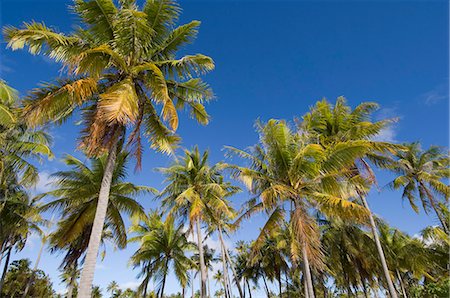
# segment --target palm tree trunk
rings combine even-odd
[[[12,246],[11,245],[8,249],[8,251],[6,257],[3,271],[0,282],[0,295],[1,295],[4,284],[4,282],[8,268],[11,254],[12,248]]]
[[[28,280],[22,297],[25,298],[26,298],[30,287],[34,279],[34,277],[40,261],[44,246],[45,246],[45,238],[43,238],[42,241],[42,243],[37,257],[35,265],[33,269],[31,277]]]
[[[308,295],[308,298],[315,298],[314,292],[313,289],[312,278],[309,263],[309,259],[307,254],[306,247],[303,243],[302,245],[302,255],[304,263],[304,268],[305,282]]]
[[[231,297],[230,292],[230,287],[228,284],[228,278],[227,274],[228,270],[227,267],[225,254],[223,245],[221,245],[221,255],[223,270],[223,277],[222,275],[223,281],[224,289],[226,297]]]
[[[234,267],[234,265],[229,254],[223,238],[223,235],[221,227],[219,225],[218,231],[219,229],[219,239],[224,250],[226,258],[233,273],[233,276],[235,280],[236,285],[238,289],[240,297],[243,298],[243,294],[241,286],[239,282],[239,280],[238,276]]]
[[[91,296],[92,286],[97,258],[107,210],[112,179],[116,161],[118,142],[118,137],[116,137],[109,151],[107,160],[101,184],[95,216],[84,264],[81,274],[79,286],[78,298],[90,298]]]
[[[249,294],[249,298],[252,298],[251,288],[249,283],[247,279],[246,282],[248,288]]]
[[[303,274],[304,291],[305,298],[309,298],[309,292],[307,282],[305,276],[305,274]]]
[[[397,294],[391,279],[388,267],[386,261],[384,253],[379,239],[378,234],[377,228],[374,220],[373,215],[370,209],[367,201],[364,195],[359,196],[361,197],[364,206],[369,212],[369,217],[372,233],[373,234],[378,253],[381,261],[385,277],[388,287],[389,295],[390,293],[391,298],[397,298]]]
[[[165,271],[164,276],[162,281],[161,292],[161,296],[159,297],[163,298],[164,296],[164,291],[166,280],[166,278],[167,274],[166,274],[168,271],[168,259],[169,261],[168,257],[165,262]]]
[[[398,269],[396,269],[397,277],[399,281],[401,287],[402,293],[404,298],[408,298],[406,292],[402,278]]]
[[[191,290],[192,294],[191,298],[194,298],[195,295],[194,282],[195,279],[194,270],[192,270],[191,275],[191,280],[192,278],[191,285]]]
[[[270,292],[267,284],[266,279],[264,275],[264,273],[262,274],[263,282],[265,287],[266,293],[268,298],[270,298]]]
[[[200,281],[200,297],[202,298],[207,298],[206,287],[207,278],[206,273],[206,268],[204,260],[204,256],[201,231],[200,222],[198,218],[196,221],[197,237],[199,253],[200,269],[201,278]]]
[[[281,274],[281,270],[278,270],[278,276],[279,290],[279,294],[280,298],[282,298],[282,287]]]
[[[71,276],[67,292],[67,294],[66,298],[72,298],[73,294],[73,291],[75,286],[77,273],[78,262],[77,260],[73,266],[73,269],[72,276]]]

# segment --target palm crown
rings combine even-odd
[[[33,124],[41,124],[49,121],[58,122],[64,121],[78,107],[83,107],[83,120],[85,128],[82,134],[82,144],[90,154],[97,154],[100,148],[107,148],[118,135],[122,134],[125,127],[130,127],[129,144],[132,144],[139,158],[141,151],[141,129],[150,137],[152,147],[168,152],[179,139],[172,133],[177,129],[178,123],[177,108],[189,107],[192,116],[205,125],[209,118],[202,103],[212,98],[212,93],[207,85],[195,76],[212,70],[214,66],[212,59],[202,54],[188,55],[176,60],[176,53],[181,47],[195,38],[200,22],[194,21],[187,24],[175,27],[181,8],[173,1],[162,0],[156,1],[152,0],[146,1],[141,11],[134,0],[122,0],[118,8],[112,0],[90,1],[76,0],[71,8],[82,22],[76,31],[68,35],[56,32],[42,23],[35,22],[25,23],[22,29],[7,27],[4,32],[9,47],[15,50],[28,46],[30,52],[34,54],[42,53],[63,64],[69,70],[67,79],[47,84],[34,90],[25,102],[25,114],[28,121]],[[159,116],[157,106],[161,106],[162,120]]]

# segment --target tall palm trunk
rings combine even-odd
[[[270,297],[270,293],[267,283],[266,279],[264,275],[264,272],[262,275],[263,281],[265,288],[266,293],[268,298]]]
[[[42,241],[41,245],[36,261],[35,265],[33,269],[31,277],[28,280],[22,297],[25,298],[27,297],[28,292],[31,285],[34,280],[34,277],[36,273],[41,257],[43,250],[43,249],[45,246],[45,238],[43,238]]]
[[[303,243],[302,245],[302,255],[304,263],[304,273],[306,289],[308,294],[308,298],[315,298],[314,292],[313,289],[312,279],[309,262],[309,258],[307,254],[306,246]]]
[[[223,233],[221,228],[220,225],[218,229],[219,231],[219,239],[223,248],[230,267],[233,273],[233,276],[235,280],[236,285],[238,289],[240,297],[243,298],[243,292],[241,286],[239,282],[239,279],[237,274],[230,256],[229,255],[228,250],[225,244],[223,237]]]
[[[281,274],[281,270],[278,270],[278,276],[279,290],[279,294],[280,298],[282,298],[282,287]]]
[[[79,287],[78,298],[91,298],[92,285],[99,248],[107,210],[112,179],[116,161],[118,142],[118,137],[116,136],[108,153],[108,156],[101,184],[95,216],[84,264],[81,274]]]
[[[71,274],[70,280],[67,291],[67,295],[66,298],[72,298],[73,294],[73,292],[76,282],[77,270],[78,266],[78,262],[77,260],[73,266],[73,270],[72,275]]]
[[[199,218],[196,220],[197,238],[199,252],[200,270],[201,277],[200,282],[200,296],[201,298],[205,298],[207,297],[206,288],[207,278],[206,274],[207,274],[204,260],[204,256],[201,231],[200,222]]]
[[[249,294],[249,298],[252,298],[251,288],[249,283],[247,279],[246,282],[248,288]]]
[[[230,287],[228,283],[228,271],[227,267],[225,254],[224,249],[222,244],[221,247],[221,255],[223,271],[223,281],[224,289],[226,297],[231,297],[230,292]]]
[[[164,296],[164,292],[166,280],[168,269],[168,260],[169,260],[167,257],[165,264],[165,271],[162,282],[161,291],[161,296],[159,297],[163,298]]]
[[[8,249],[8,251],[6,257],[3,271],[0,282],[0,295],[1,295],[3,288],[5,279],[9,264],[12,248],[12,246],[11,245]]]
[[[382,264],[383,270],[388,287],[389,295],[393,298],[397,298],[397,294],[391,279],[388,267],[386,261],[384,253],[380,242],[376,225],[374,220],[373,215],[370,209],[367,201],[364,195],[360,195],[361,198],[364,206],[368,211],[371,228],[374,239],[380,259]]]
[[[398,269],[396,269],[397,278],[398,278],[401,288],[403,297],[406,298],[408,298],[406,292],[404,285],[403,280],[400,273]]]
[[[195,292],[194,285],[195,277],[194,272],[192,269],[191,276],[191,298],[194,298],[195,296]]]

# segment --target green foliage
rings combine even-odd
[[[21,259],[11,263],[10,268],[6,275],[4,287],[2,293],[2,297],[6,297],[17,298],[22,297],[27,282],[30,278],[34,278],[30,286],[28,293],[29,297],[51,297],[55,294],[52,288],[52,284],[48,275],[45,274],[44,271],[40,270],[33,271],[30,267],[30,261],[26,259]]]

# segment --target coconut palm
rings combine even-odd
[[[139,287],[143,292],[143,297],[147,296],[147,285],[151,277],[160,285],[158,292],[160,297],[164,297],[164,293],[167,276],[172,268],[179,283],[184,289],[188,284],[188,277],[187,272],[192,264],[190,258],[186,256],[187,251],[192,249],[193,244],[188,241],[183,229],[182,225],[175,225],[175,219],[169,216],[164,222],[158,213],[154,212],[148,215],[142,222],[135,225],[130,228],[130,232],[139,234],[131,239],[134,241],[139,240],[140,246],[136,252],[132,256],[130,261],[134,268],[143,266],[141,274],[144,276],[144,284]]]
[[[395,155],[396,159],[390,168],[399,175],[389,184],[393,189],[403,189],[402,197],[408,200],[411,206],[415,212],[420,212],[416,202],[420,200],[422,207],[427,214],[432,208],[437,216],[444,231],[449,234],[449,229],[445,218],[442,211],[439,207],[440,202],[447,203],[450,196],[450,186],[443,183],[443,180],[450,178],[450,171],[449,167],[450,161],[448,154],[438,147],[434,146],[425,151],[421,149],[419,143],[413,143],[405,146],[407,150],[397,151]]]
[[[13,106],[17,104],[18,96],[18,92],[7,84],[4,80],[0,79],[0,125],[8,127],[14,124],[17,120],[17,115],[13,110]]]
[[[110,292],[112,297],[116,297],[119,290],[120,290],[119,285],[116,281],[112,280],[108,285],[106,290],[108,291],[106,292]]]
[[[309,135],[309,138],[324,148],[328,148],[342,142],[357,142],[366,147],[366,155],[354,159],[350,169],[353,172],[350,177],[351,182],[356,182],[358,196],[363,206],[370,211],[366,196],[371,186],[376,183],[375,176],[370,164],[381,167],[387,167],[392,161],[388,154],[394,153],[403,147],[382,140],[378,140],[379,134],[396,120],[394,119],[383,119],[379,121],[372,121],[371,116],[378,108],[378,104],[371,102],[362,103],[353,109],[346,104],[345,98],[339,97],[334,106],[324,99],[316,104],[309,113],[304,116],[299,126],[300,130]],[[397,298],[397,294],[395,290],[380,242],[374,216],[369,211],[369,220],[377,249],[383,269],[384,275],[390,296],[393,298]]]
[[[222,188],[230,190],[222,199],[223,204],[226,205],[232,216],[227,215],[212,209],[207,209],[207,230],[209,235],[217,233],[219,240],[221,251],[222,271],[221,273],[224,279],[224,292],[231,297],[231,285],[229,284],[228,267],[230,267],[235,281],[236,286],[239,292],[240,297],[243,297],[243,293],[238,276],[237,274],[227,246],[223,237],[237,228],[231,221],[238,215],[227,198],[237,193],[240,189],[231,185],[229,182],[222,182]]]
[[[14,184],[12,180],[8,186],[7,199],[2,199],[0,207],[0,259],[5,256],[5,262],[2,274],[0,280],[0,292],[1,292],[13,249],[19,251],[23,249],[29,236],[33,233],[40,235],[42,235],[41,225],[45,225],[46,221],[42,218],[38,204],[35,200],[31,198],[21,185]]]
[[[50,237],[50,244],[53,252],[65,251],[65,256],[60,268],[74,268],[74,273],[81,263],[80,259],[85,257],[94,220],[95,208],[99,199],[99,194],[105,169],[106,156],[96,159],[91,159],[89,165],[72,156],[67,155],[63,161],[72,169],[65,171],[61,171],[52,175],[53,190],[40,195],[41,197],[50,196],[56,199],[42,206],[42,210],[55,209],[61,211],[61,219],[58,223],[57,227]],[[112,176],[110,197],[108,201],[107,216],[102,233],[101,244],[110,239],[115,246],[121,249],[125,248],[127,241],[126,229],[123,216],[144,215],[143,207],[134,199],[139,195],[154,191],[150,188],[126,182],[128,153],[119,153]]]
[[[196,77],[215,68],[212,59],[202,54],[186,55],[180,59],[176,58],[177,51],[195,38],[200,22],[196,21],[175,27],[181,10],[176,2],[164,0],[146,0],[141,11],[134,0],[121,1],[118,7],[112,0],[75,0],[72,9],[81,21],[75,32],[68,34],[59,33],[38,22],[24,23],[23,28],[7,27],[4,32],[9,48],[16,50],[27,46],[32,54],[43,54],[64,65],[67,70],[67,77],[34,90],[25,103],[24,116],[30,124],[37,125],[49,122],[60,123],[67,119],[77,107],[83,109],[84,129],[81,136],[81,145],[90,156],[108,151],[108,160],[93,230],[80,284],[80,297],[90,297],[91,287],[103,224],[106,216],[112,174],[118,145],[125,137],[125,129],[129,130],[128,143],[137,157],[139,168],[142,150],[141,130],[149,137],[152,147],[164,152],[170,152],[179,139],[174,133],[178,126],[177,109],[189,108],[193,117],[203,124],[208,123],[209,117],[202,104],[212,97],[212,92],[206,84]],[[157,110],[161,106],[161,118]]]
[[[200,287],[201,297],[206,297],[207,269],[205,262],[205,255],[203,247],[203,238],[202,234],[201,223],[208,220],[208,215],[217,212],[223,213],[226,216],[232,216],[232,212],[224,202],[223,198],[230,190],[228,184],[224,184],[221,176],[219,172],[222,164],[217,164],[213,166],[208,166],[208,152],[200,153],[197,147],[190,151],[185,150],[185,155],[176,160],[171,167],[158,169],[165,177],[168,184],[161,193],[162,203],[163,208],[168,211],[169,216],[174,216],[188,221],[190,230],[195,226],[197,237],[197,246],[199,254],[199,264],[201,279]]]
[[[364,144],[351,141],[338,143],[326,148],[310,142],[301,134],[293,131],[286,122],[271,119],[265,124],[257,122],[257,128],[260,138],[259,143],[247,151],[230,148],[231,152],[248,160],[250,167],[240,167],[234,166],[236,176],[243,181],[255,197],[247,201],[247,211],[240,217],[243,219],[256,212],[265,211],[269,217],[253,247],[257,250],[273,230],[280,230],[285,220],[285,204],[290,202],[292,207],[289,219],[293,238],[291,242],[291,256],[293,263],[298,263],[300,255],[304,263],[304,272],[308,286],[306,290],[309,298],[314,298],[310,268],[310,262],[316,268],[322,267],[322,260],[318,227],[315,221],[309,213],[309,208],[318,208],[327,215],[348,217],[363,218],[367,214],[366,209],[349,200],[349,190],[350,186],[346,181],[347,167],[357,158],[363,156],[367,149]]]

